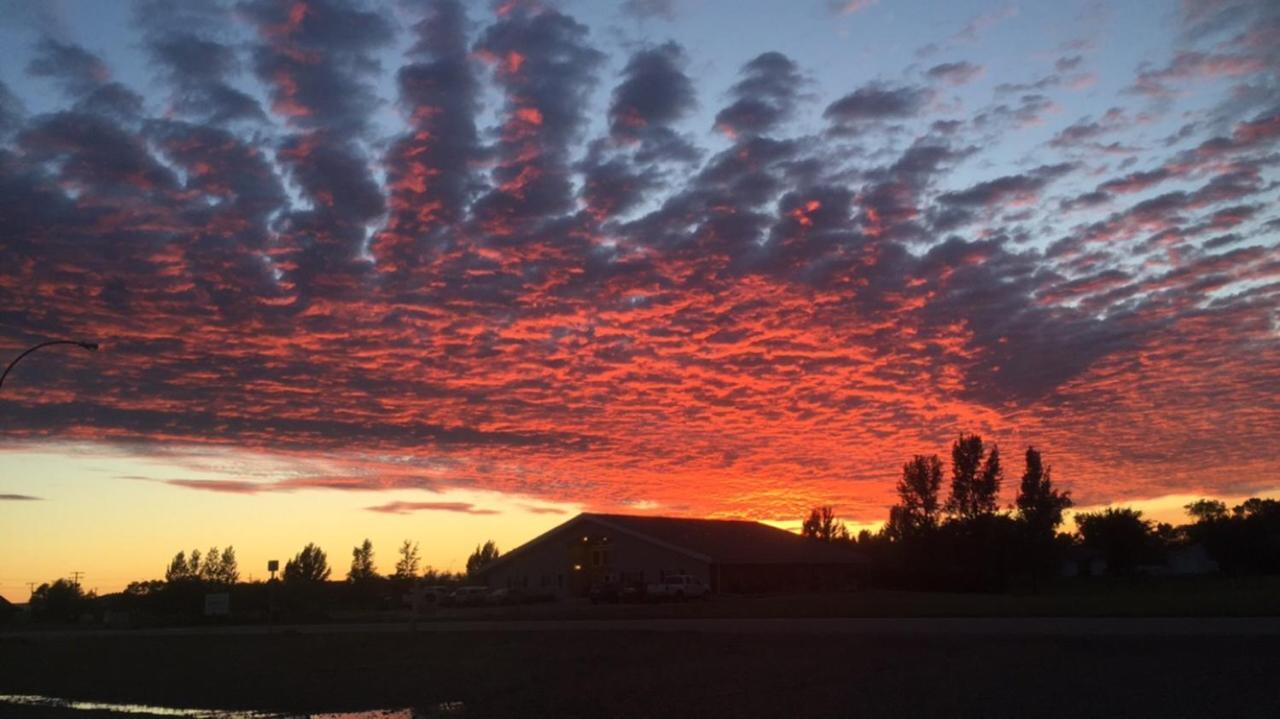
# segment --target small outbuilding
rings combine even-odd
[[[565,597],[586,595],[594,584],[608,583],[631,587],[660,581],[664,576],[676,574],[696,576],[714,592],[740,593],[829,590],[855,588],[864,577],[867,561],[849,546],[818,541],[757,522],[607,514],[582,513],[498,558],[477,572],[476,579],[494,588],[515,588],[532,593]]]

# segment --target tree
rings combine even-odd
[[[418,577],[420,566],[419,544],[405,539],[399,549],[400,558],[396,564],[394,577],[398,579],[413,579]]]
[[[1075,519],[1085,546],[1101,553],[1106,560],[1110,573],[1123,573],[1133,571],[1150,551],[1153,528],[1150,522],[1142,518],[1141,511],[1124,508],[1109,508],[1101,512],[1076,514]]]
[[[891,508],[889,520],[885,528],[885,533],[890,539],[899,540],[920,535],[937,527],[941,507],[938,495],[942,480],[942,462],[936,454],[931,456],[915,455],[912,460],[904,464],[902,476],[896,486],[900,502]]]
[[[1057,561],[1060,555],[1056,534],[1057,527],[1063,522],[1063,512],[1073,504],[1069,492],[1061,492],[1053,487],[1050,468],[1044,468],[1040,453],[1032,447],[1028,447],[1025,456],[1025,466],[1015,503],[1022,541],[1019,554],[1024,569],[1029,571],[1034,591],[1039,589],[1041,575]]]
[[[1025,460],[1026,464],[1015,503],[1019,520],[1037,537],[1047,536],[1050,540],[1063,520],[1063,512],[1073,505],[1069,492],[1060,492],[1053,487],[1050,469],[1043,467],[1041,454],[1032,447],[1028,447]]]
[[[348,581],[355,582],[367,581],[378,578],[374,563],[374,554],[371,542],[367,537],[360,546],[353,548],[351,565],[347,577]]]
[[[221,553],[216,546],[211,548],[204,556],[203,562],[199,568],[198,577],[203,581],[210,583],[218,583],[221,573]]]
[[[1250,498],[1228,511],[1225,503],[1216,500],[1202,499],[1187,505],[1184,509],[1196,521],[1184,528],[1187,538],[1202,545],[1223,571],[1233,574],[1245,572],[1273,573],[1280,572],[1280,501],[1272,499]]]
[[[328,579],[330,572],[325,552],[312,543],[308,543],[293,559],[287,561],[283,574],[285,582],[322,582]]]
[[[238,563],[233,546],[228,545],[222,552],[217,570],[214,574],[216,583],[227,585],[233,585],[239,581]]]
[[[77,620],[81,614],[89,609],[95,596],[92,592],[85,594],[79,584],[64,578],[60,578],[51,583],[43,583],[33,591],[29,600],[30,609],[34,618],[40,621],[71,622]]]
[[[1227,504],[1219,500],[1201,499],[1184,506],[1185,511],[1196,522],[1210,522],[1224,520],[1228,518]]]
[[[811,509],[809,516],[803,521],[801,536],[817,539],[826,542],[849,540],[849,533],[843,521],[836,519],[832,506],[823,506]]]
[[[488,540],[482,545],[478,545],[467,561],[466,568],[468,574],[474,573],[499,557],[500,553],[496,545],[492,540]]]
[[[194,581],[222,585],[232,585],[239,581],[238,564],[233,546],[229,546],[220,552],[216,546],[211,548],[203,556],[199,550],[193,550],[189,557],[183,552],[178,552],[172,559],[165,572],[166,583]]]
[[[1003,475],[1000,463],[998,446],[993,446],[990,453],[986,453],[982,438],[977,435],[962,435],[954,443],[952,449],[952,471],[951,492],[947,504],[947,511],[958,519],[967,520],[980,516],[994,514],[998,507],[998,497]]]
[[[193,579],[184,551],[179,551],[171,561],[165,573],[165,580],[168,582],[175,582]]]
[[[993,444],[991,450],[987,455],[973,493],[974,504],[977,515],[991,515],[997,513],[999,506],[999,494],[1003,481],[1003,471],[1001,465],[998,445]]]
[[[157,594],[165,588],[165,582],[157,580],[146,580],[144,581],[133,581],[128,584],[124,591],[125,595],[131,597],[145,597]]]

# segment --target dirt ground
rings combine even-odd
[[[431,632],[37,638],[0,635],[0,692],[169,706],[304,712],[416,707],[426,716],[491,717],[651,717],[655,716],[812,717],[945,716],[949,717],[1280,716],[1280,647],[1274,636],[1132,636],[828,635],[810,632],[751,634],[715,632],[566,632]],[[0,715],[41,718],[61,715],[53,710],[0,707]]]

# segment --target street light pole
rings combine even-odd
[[[42,348],[54,345],[76,345],[88,351],[97,351],[99,347],[98,343],[67,340],[52,340],[40,343],[26,350],[16,357],[6,368],[0,376],[0,387],[2,387],[4,380],[15,365],[25,357],[30,354]]]

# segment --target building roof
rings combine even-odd
[[[485,567],[483,571],[500,564],[551,537],[585,522],[593,523],[620,533],[632,536],[709,563],[724,564],[853,564],[867,561],[858,552],[845,546],[820,542],[757,522],[737,520],[701,519],[613,514],[583,513],[507,553]]]

